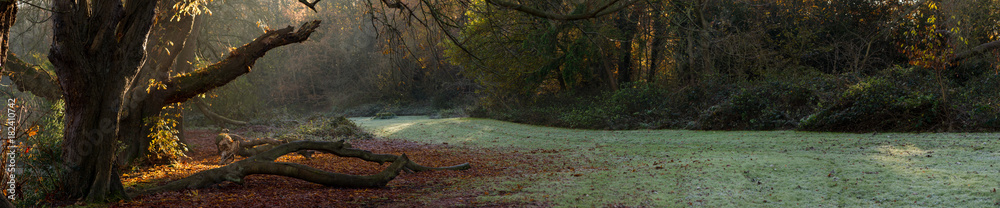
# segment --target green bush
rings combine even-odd
[[[995,131],[1000,130],[1000,95],[1000,74],[987,71],[980,76],[973,78],[966,82],[958,95],[953,97],[953,102],[960,114],[959,121],[964,130],[971,131]]]
[[[926,70],[914,68],[895,68],[878,77],[870,78],[852,86],[828,107],[804,119],[800,127],[805,130],[826,131],[847,131],[851,132],[870,131],[930,131],[944,128],[944,124],[949,107],[942,105],[939,93],[933,90],[935,85],[933,75]]]
[[[373,119],[392,119],[397,117],[395,113],[389,112],[378,112],[380,113],[376,113],[372,118]]]
[[[344,138],[365,139],[372,138],[373,135],[365,131],[356,125],[356,124],[345,117],[341,116],[333,117],[325,117],[315,116],[306,122],[296,127],[293,134],[311,135],[316,137],[333,139],[334,138]]]
[[[545,109],[552,113],[542,113],[537,115],[553,114],[558,120],[554,123],[562,126],[577,128],[600,129],[626,129],[649,128],[658,128],[662,126],[662,115],[667,93],[661,89],[645,83],[628,83],[622,85],[620,90],[581,98],[571,99],[560,102],[553,101],[552,105]]]
[[[697,128],[709,130],[759,130],[782,129],[791,129],[795,128],[799,120],[809,114],[817,102],[812,90],[802,86],[785,82],[772,82],[742,89],[733,94],[729,99],[707,109],[697,121]]]
[[[148,148],[149,154],[147,157],[147,163],[154,164],[172,164],[178,162],[183,157],[187,157],[184,152],[187,151],[186,145],[180,142],[177,135],[181,133],[176,130],[178,122],[176,120],[172,119],[157,117],[151,117],[146,119],[146,123],[150,124],[150,132],[149,137],[152,138]]]
[[[64,111],[63,104],[60,100],[53,103],[46,103],[39,105],[38,109],[48,109],[37,121],[36,125],[24,130],[34,133],[28,133],[23,145],[26,149],[18,154],[18,165],[25,170],[21,175],[17,175],[17,180],[20,191],[18,200],[14,201],[18,207],[33,207],[40,206],[47,201],[52,200],[62,184],[60,179],[65,171],[62,161],[62,144],[64,123],[63,119]]]
[[[436,119],[443,118],[450,118],[463,117],[467,117],[470,115],[469,114],[465,108],[454,108],[450,109],[445,109],[439,110],[433,114],[428,117]]]

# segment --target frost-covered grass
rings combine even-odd
[[[551,128],[472,118],[432,119],[406,116],[388,120],[352,119],[361,126],[380,136],[425,142],[526,152],[533,150],[540,156],[559,154],[566,164],[537,164],[552,167],[551,171],[523,176],[487,179],[471,182],[482,194],[477,201],[541,201],[546,205],[584,207],[616,205],[660,207],[690,206],[727,207],[802,207],[836,206],[865,207],[877,206],[898,207],[993,207],[1000,203],[1000,193],[995,191],[1000,185],[1000,134],[992,133],[896,134],[860,134],[781,131],[702,131],[668,130],[606,131]],[[490,193],[490,190],[514,190],[505,194]]]

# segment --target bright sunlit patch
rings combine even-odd
[[[388,126],[382,129],[386,135],[391,135],[402,130],[407,128],[414,124],[412,123],[400,123],[402,124],[397,124]]]
[[[913,145],[895,146],[897,145],[883,145],[878,148],[879,153],[887,154],[891,156],[907,157],[910,156],[923,156],[928,154],[929,152],[928,150],[924,150],[920,148]]]

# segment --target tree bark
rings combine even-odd
[[[658,7],[654,9],[653,16],[651,21],[653,21],[653,26],[654,34],[651,49],[649,61],[650,61],[650,67],[648,71],[646,80],[650,83],[655,82],[656,76],[657,71],[659,66],[658,59],[661,55],[661,53],[665,47],[663,41],[668,35],[665,21],[667,21],[663,19],[663,9]]]
[[[427,167],[414,163],[404,155],[375,154],[368,151],[350,148],[344,140],[335,142],[321,141],[300,141],[283,144],[240,161],[221,167],[200,172],[186,178],[170,182],[164,185],[137,192],[136,195],[178,190],[189,188],[204,188],[214,184],[226,181],[241,183],[246,175],[261,174],[279,175],[296,178],[327,186],[357,188],[382,187],[397,176],[400,170],[420,171],[437,170],[465,170],[472,167],[467,163],[448,167]],[[286,154],[305,150],[314,150],[329,153],[343,157],[353,157],[372,162],[384,163],[391,162],[390,166],[378,174],[366,176],[351,175],[328,172],[300,164],[273,162],[277,158]]]
[[[195,16],[191,15],[181,15],[174,18],[180,11],[172,7],[179,0],[167,0],[158,2],[156,15],[148,37],[144,41],[147,46],[145,50],[147,57],[136,75],[129,84],[125,99],[127,104],[123,110],[122,118],[118,121],[124,132],[120,137],[126,145],[120,156],[119,166],[127,166],[140,161],[148,161],[143,159],[149,153],[148,149],[152,139],[147,136],[151,133],[150,118],[182,120],[183,118],[179,116],[180,106],[176,105],[171,109],[164,109],[165,104],[156,98],[164,94],[158,90],[163,88],[162,83],[167,82],[170,76],[178,73],[175,69],[174,64],[181,53],[185,49],[192,30]],[[179,131],[179,137],[183,136],[183,132]]]
[[[199,16],[193,16],[193,20],[191,28],[183,47],[174,61],[172,73],[168,76],[175,76],[181,74],[190,72],[194,70],[194,63],[196,60],[196,56],[198,37],[200,34],[200,29],[202,26],[203,18]],[[177,126],[176,131],[181,132],[178,136],[178,138],[182,143],[187,144],[187,141],[184,133],[184,108],[185,104],[183,103],[177,103],[174,109],[177,116]]]
[[[9,34],[10,30],[16,21],[16,16],[18,8],[15,0],[0,0],[0,72],[2,72],[6,61],[6,56],[8,53],[8,44]]]
[[[624,84],[632,82],[632,43],[635,33],[635,28],[634,24],[630,24],[628,12],[621,11],[615,21],[616,28],[623,33],[619,50],[623,53],[620,58],[618,65],[617,75],[618,83]]]
[[[122,96],[126,86],[136,74],[145,57],[144,45],[155,11],[156,1],[131,1],[126,6],[120,1],[54,1],[53,10],[62,12],[52,12],[53,28],[53,44],[48,56],[55,69],[65,102],[65,123],[62,160],[66,170],[62,180],[67,196],[90,201],[106,201],[124,196],[119,174],[113,166],[117,149],[116,124],[123,101]]]

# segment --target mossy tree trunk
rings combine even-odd
[[[145,1],[131,2],[125,7],[121,1],[97,1],[87,2],[55,1],[53,10],[62,12],[53,13],[53,41],[49,58],[55,69],[65,102],[65,125],[62,158],[67,173],[63,176],[64,188],[67,196],[92,201],[104,201],[125,196],[118,173],[113,166],[117,148],[116,125],[124,99],[125,87],[132,82],[145,57],[144,44],[153,20],[156,1]]]

